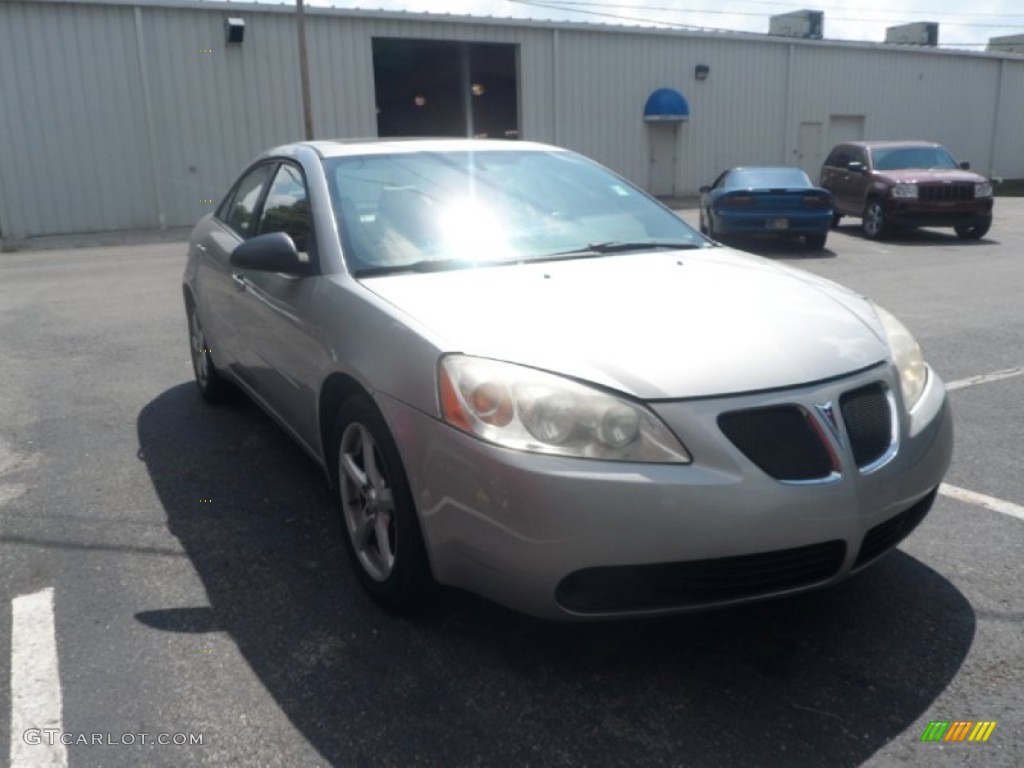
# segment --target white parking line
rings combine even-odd
[[[967,503],[983,507],[1024,521],[1024,506],[947,484],[942,482],[938,492],[948,497]]]
[[[41,766],[63,768],[67,767],[67,750],[59,737],[47,738],[43,728],[62,733],[62,697],[60,685],[54,623],[53,588],[47,588],[38,592],[14,598],[12,602],[10,760],[10,768],[27,768]]]
[[[1017,367],[980,375],[962,379],[947,383],[946,390],[955,390],[978,384],[997,381],[1017,376],[1024,375],[1024,367]]]

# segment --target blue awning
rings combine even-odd
[[[680,122],[689,120],[690,110],[689,104],[680,92],[670,88],[660,88],[651,93],[646,102],[644,109],[644,121],[675,121]]]

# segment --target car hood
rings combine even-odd
[[[971,171],[947,169],[939,170],[917,169],[899,169],[895,170],[876,171],[877,176],[892,183],[941,183],[945,182],[976,183],[987,181],[985,177]]]
[[[632,254],[577,260],[474,268],[426,274],[405,274],[363,279],[362,284],[413,320],[444,351],[459,352],[528,365],[606,386],[644,399],[696,397],[786,387],[847,374],[886,359],[889,353],[870,302],[828,281],[722,247],[692,251]]]

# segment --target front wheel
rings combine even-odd
[[[361,584],[374,600],[390,611],[398,613],[411,613],[425,606],[434,585],[412,496],[396,445],[379,410],[368,396],[360,394],[349,398],[338,411],[334,431],[334,475],[346,545]]]
[[[978,224],[966,225],[956,225],[954,229],[956,233],[961,239],[976,240],[984,236],[989,230],[992,222],[989,220]]]
[[[862,227],[865,234],[869,239],[878,239],[884,236],[888,228],[884,210],[881,201],[877,199],[872,199],[867,202],[863,215],[862,223]]]

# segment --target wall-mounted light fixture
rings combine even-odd
[[[244,38],[245,24],[243,19],[235,17],[225,18],[225,39],[227,44],[242,44]]]
[[[710,71],[710,67],[705,64],[698,64],[695,66],[694,75],[696,80],[701,81],[706,80],[708,76]]]

